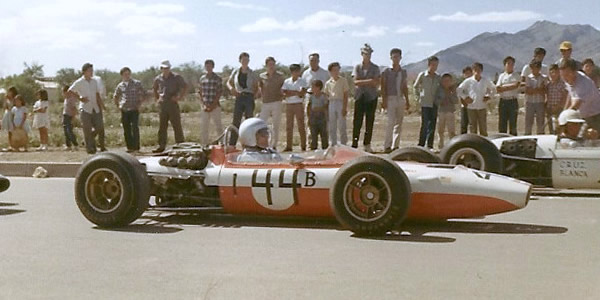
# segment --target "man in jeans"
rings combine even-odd
[[[104,143],[105,136],[102,111],[105,109],[100,93],[99,85],[97,80],[93,78],[93,65],[90,63],[85,63],[82,68],[83,76],[74,82],[68,90],[71,94],[79,98],[80,104],[79,108],[81,112],[81,119],[87,153],[92,154],[96,153],[96,144],[95,137],[98,136],[98,145],[101,151],[106,151]]]
[[[418,146],[423,146],[427,145],[428,148],[433,148],[437,117],[437,107],[434,102],[435,96],[440,85],[440,76],[436,73],[439,63],[439,59],[435,56],[428,57],[428,69],[420,73],[417,77],[414,84],[415,93],[417,96],[421,106],[421,128]]]
[[[372,152],[371,143],[372,134],[378,95],[377,88],[380,82],[380,71],[378,66],[371,62],[371,55],[373,50],[369,44],[365,44],[361,49],[362,63],[355,66],[352,75],[354,79],[354,84],[356,88],[355,94],[354,111],[352,147],[357,148],[364,117],[366,120],[366,127],[363,143],[365,152]]]
[[[120,74],[123,80],[116,87],[113,100],[119,108],[121,112],[121,119],[124,132],[124,136],[128,153],[136,152],[140,150],[139,123],[139,109],[142,103],[146,98],[146,92],[140,81],[131,78],[131,71],[129,67],[125,67],[120,70]]]
[[[273,125],[273,133],[270,147],[276,150],[279,137],[279,132],[281,121],[283,105],[282,101],[283,99],[283,94],[281,89],[284,82],[284,78],[282,74],[276,70],[276,60],[272,57],[267,57],[265,60],[266,71],[259,75],[260,80],[259,85],[263,103],[260,114],[260,118],[266,122],[271,116]]]
[[[381,78],[382,108],[387,110],[387,123],[384,146],[384,152],[388,153],[399,147],[404,111],[410,108],[408,97],[407,78],[407,71],[401,68],[400,63],[402,55],[401,49],[395,48],[390,51],[390,57],[392,61],[392,66],[383,71]]]
[[[221,109],[219,101],[223,90],[221,77],[214,73],[214,61],[210,59],[205,61],[204,65],[206,73],[200,78],[199,83],[198,95],[202,102],[202,109],[200,113],[202,121],[201,134],[201,143],[206,146],[209,142],[209,126],[211,119],[213,120],[218,137],[223,131],[221,120]]]
[[[507,129],[511,135],[516,136],[517,132],[518,100],[520,81],[519,75],[514,72],[515,59],[508,55],[504,60],[504,72],[500,75],[496,84],[496,88],[500,95],[500,100],[498,104],[499,120],[498,129],[499,133],[507,133]]]
[[[234,70],[227,81],[227,87],[236,98],[234,106],[232,126],[233,125],[238,129],[241,123],[242,117],[249,118],[253,117],[255,104],[254,101],[256,95],[257,97],[259,78],[249,67],[250,55],[243,51],[239,56],[240,67]],[[237,143],[238,135],[236,132],[232,132],[229,144],[233,146]]]
[[[178,103],[187,94],[188,86],[182,76],[171,71],[171,65],[169,61],[165,59],[160,66],[161,74],[154,79],[153,88],[154,96],[160,107],[159,118],[159,124],[158,139],[159,147],[153,150],[153,153],[161,153],[166,149],[168,123],[170,122],[173,128],[176,143],[180,143],[184,142],[184,136],[181,121],[180,109]]]

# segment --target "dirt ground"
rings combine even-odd
[[[39,152],[35,151],[35,147],[30,147],[29,152],[0,152],[0,161],[65,162],[79,162],[84,160],[88,155],[83,147],[80,147],[78,151],[63,151],[61,147],[50,147],[49,151],[45,152]],[[416,145],[418,141],[420,126],[420,115],[417,113],[413,113],[404,117],[401,146],[407,146]],[[200,125],[198,113],[184,114],[183,118],[186,141],[193,142],[199,142]],[[379,152],[383,152],[383,148],[386,119],[384,113],[378,111],[376,115],[372,145],[374,151]],[[157,133],[157,128],[150,126],[141,126],[140,131],[142,136],[147,136],[146,140],[155,140],[151,137],[156,137]],[[497,133],[498,116],[492,113],[488,115],[488,134]],[[122,129],[111,127],[106,129],[106,136],[114,136],[108,140],[122,140]],[[282,119],[278,149],[283,149],[285,146],[285,121]],[[149,155],[156,146],[150,144],[148,145],[143,145],[140,155]],[[520,113],[518,121],[518,131],[521,135],[524,130],[524,115]],[[350,112],[347,121],[348,138],[351,140],[352,125],[352,118]],[[225,126],[231,122],[231,114],[223,114],[223,125]],[[120,145],[114,146],[108,145],[109,150],[125,150],[125,147]],[[298,146],[299,140],[297,132],[294,138],[295,152],[300,150]],[[457,110],[456,117],[456,129],[459,133],[459,124],[460,116]],[[211,139],[217,136],[211,123],[210,134]],[[169,127],[169,142],[173,143],[173,132]],[[77,132],[80,142],[82,139],[82,133],[80,128],[77,128]],[[438,137],[436,134],[436,139],[434,145],[434,149],[438,149]],[[0,137],[3,141],[7,139],[5,132]],[[150,113],[146,117],[154,118]],[[32,133],[37,139],[37,132]],[[53,130],[62,130],[62,128],[54,128]],[[361,134],[360,146],[362,143],[362,139],[363,135]],[[364,124],[362,133],[364,134]]]

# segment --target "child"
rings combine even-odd
[[[559,66],[556,64],[551,64],[549,71],[549,82],[546,86],[546,105],[545,109],[550,133],[555,134],[556,133],[555,122],[565,106],[567,96],[567,92],[565,84],[560,77]]]
[[[25,101],[21,95],[16,95],[14,105],[11,111],[12,113],[12,118],[13,122],[12,129],[13,135],[16,129],[20,129],[25,130],[25,133],[28,134],[30,129],[26,121],[27,115],[27,109],[25,106]],[[28,147],[26,142],[24,146],[24,150],[26,153]],[[19,151],[21,147],[15,147],[14,150]]]
[[[5,100],[3,104],[4,114],[2,120],[1,129],[8,131],[8,137],[9,145],[11,144],[10,142],[12,134],[12,128],[13,124],[12,117],[12,108],[14,105],[14,98],[18,93],[16,87],[10,87],[7,92]],[[9,146],[8,151],[14,150]],[[8,149],[3,149],[4,152]]]
[[[526,77],[525,87],[526,86],[525,92],[526,104],[525,129],[525,135],[531,135],[534,119],[536,120],[536,124],[537,134],[544,134],[545,106],[546,85],[548,80],[546,75],[541,74],[541,62],[533,60],[530,64],[531,71],[532,73]]]
[[[306,136],[304,116],[303,101],[307,89],[307,85],[304,79],[300,78],[301,70],[301,66],[297,64],[291,64],[289,68],[292,76],[284,81],[282,89],[285,98],[286,108],[286,147],[284,151],[292,151],[293,133],[293,122],[295,117],[297,122],[300,136],[300,146],[302,151],[306,151]]]
[[[323,82],[320,80],[314,80],[311,85],[312,93],[309,97],[307,108],[307,114],[309,121],[309,126],[311,133],[311,150],[316,150],[318,146],[318,137],[321,136],[321,141],[322,149],[328,148],[327,116],[326,114],[328,110],[328,101],[326,97],[322,92],[323,86]]]
[[[66,146],[65,144],[64,150],[69,150],[78,151],[78,143],[75,135],[73,131],[73,127],[72,122],[77,115],[77,111],[78,99],[70,94],[68,91],[70,86],[64,86],[63,89],[64,104],[63,113],[63,126]]]
[[[435,102],[438,107],[438,124],[439,146],[440,149],[444,147],[444,140],[445,128],[448,131],[449,139],[455,136],[455,118],[454,114],[456,105],[458,102],[458,98],[455,89],[452,74],[446,73],[441,76],[441,84],[442,88],[438,89],[435,100]]]
[[[337,62],[329,64],[328,68],[331,78],[326,82],[324,91],[327,95],[330,102],[328,106],[329,122],[329,132],[330,144],[333,145],[337,144],[337,132],[339,128],[340,143],[346,146],[347,142],[346,121],[348,97],[349,93],[349,86],[347,81],[344,77],[340,77],[340,71],[341,65]]]
[[[33,123],[32,127],[39,129],[40,139],[40,146],[35,150],[40,151],[48,151],[48,129],[50,126],[50,121],[48,112],[48,108],[49,104],[47,91],[42,89],[37,92],[35,96],[39,99],[35,103],[33,107]]]

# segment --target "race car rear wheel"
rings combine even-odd
[[[488,137],[488,139],[492,140],[501,138],[512,137],[513,135],[506,133],[493,133],[495,134],[490,134]]]
[[[434,153],[428,149],[424,147],[416,146],[411,146],[398,149],[389,154],[388,158],[394,161],[412,161],[422,163],[441,163],[440,158]]]
[[[357,235],[377,235],[384,234],[404,219],[410,205],[411,190],[409,181],[404,172],[393,162],[380,157],[372,156],[362,156],[344,165],[335,176],[333,187],[330,191],[330,204],[338,221]]]
[[[76,202],[83,215],[91,222],[101,227],[116,227],[126,225],[140,217],[147,207],[149,199],[150,183],[144,167],[133,156],[123,153],[104,152],[94,156],[86,161],[79,170],[76,178],[75,187]]]
[[[502,170],[502,157],[500,152],[496,146],[487,139],[481,136],[473,134],[465,134],[452,138],[441,152],[442,161],[445,163],[455,165],[463,165],[469,168],[496,173],[500,173]]]

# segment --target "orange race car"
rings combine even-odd
[[[214,145],[207,147],[191,144],[177,145],[163,154],[139,159],[124,153],[107,152],[98,154],[87,160],[78,171],[75,185],[76,201],[82,213],[89,221],[102,227],[123,226],[136,220],[149,206],[159,208],[204,208],[232,214],[248,214],[273,216],[335,217],[340,223],[359,235],[383,234],[407,218],[416,219],[441,219],[474,217],[511,211],[525,207],[530,197],[532,187],[529,183],[503,176],[459,166],[396,161],[366,153],[346,146],[334,146],[325,151],[312,153],[304,157],[293,154],[274,162],[241,162],[238,158],[241,152],[228,146]]]

